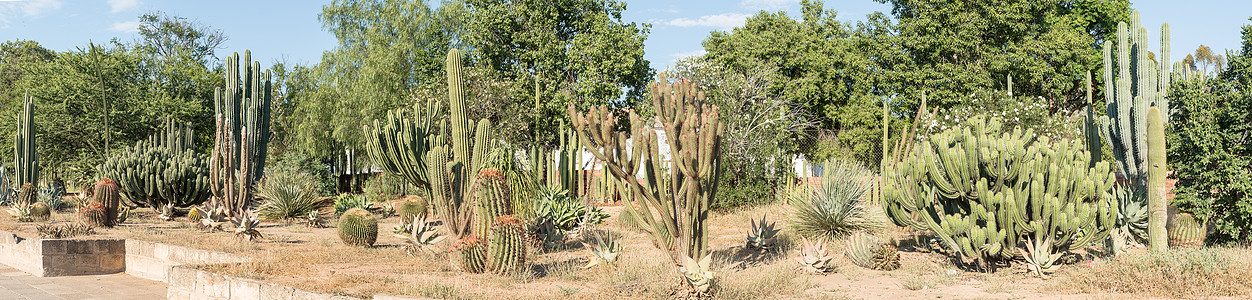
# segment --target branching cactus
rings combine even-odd
[[[178,207],[188,207],[201,204],[211,196],[209,176],[210,172],[208,157],[195,151],[192,145],[193,132],[189,123],[180,125],[169,119],[163,131],[151,136],[145,141],[141,141],[121,152],[110,156],[100,168],[100,173],[117,181],[122,193],[126,195],[129,206],[149,207],[157,211],[168,203]]]
[[[270,138],[271,86],[270,73],[261,68],[259,62],[251,61],[250,52],[246,50],[242,58],[244,65],[242,72],[239,66],[240,60],[238,52],[227,58],[225,77],[226,81],[225,89],[217,88],[214,95],[216,128],[210,173],[213,195],[213,206],[226,208],[229,216],[233,217],[243,213],[253,199],[251,186],[262,177],[265,165],[267,146]]]
[[[651,99],[672,156],[672,174],[663,174],[665,162],[660,154],[658,136],[653,130],[654,121],[642,118],[633,111],[629,111],[631,132],[614,132],[617,120],[608,107],[593,107],[585,113],[578,112],[572,103],[568,105],[567,112],[573,122],[583,144],[598,159],[605,162],[605,169],[627,185],[635,199],[626,199],[640,210],[638,214],[642,224],[649,232],[654,245],[668,252],[675,264],[681,264],[694,259],[702,259],[709,254],[707,246],[709,205],[717,190],[716,182],[720,174],[720,150],[722,127],[717,107],[703,104],[704,95],[692,81],[684,80],[671,84],[662,74],[651,87]],[[643,180],[636,180],[636,174],[644,174]]]
[[[1112,193],[1115,180],[1107,162],[1089,163],[1090,156],[1077,141],[1052,142],[1045,138],[1036,140],[1032,132],[1015,129],[1011,132],[1004,132],[999,121],[976,117],[967,121],[966,126],[954,128],[929,137],[901,164],[889,166],[883,206],[889,217],[898,225],[933,231],[951,253],[986,264],[1003,261],[1017,254],[1016,248],[1025,236],[1037,241],[1050,240],[1049,252],[1074,250],[1105,239],[1113,226],[1116,209]]]
[[[16,180],[14,184],[19,186],[25,183],[37,184],[39,181],[39,175],[40,171],[38,154],[36,150],[36,129],[34,118],[33,98],[27,92],[24,98],[21,120],[17,132],[14,136],[14,161],[16,173]]]

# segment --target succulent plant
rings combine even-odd
[[[795,258],[801,270],[809,273],[820,274],[825,274],[834,270],[834,266],[831,263],[833,257],[830,256],[825,246],[825,242],[819,239],[815,244],[806,238],[802,238],[801,247],[797,249],[798,256]]]
[[[112,221],[116,219],[116,214],[120,206],[121,198],[119,185],[111,179],[106,178],[97,182],[95,186],[94,185],[93,195],[95,202],[103,204],[105,208],[106,218],[107,222],[103,225],[110,227],[114,225]]]
[[[237,237],[250,241],[261,238],[263,238],[262,233],[257,229],[260,223],[255,212],[246,211],[231,219],[232,224],[236,227],[234,232]]]
[[[1026,240],[1026,249],[1017,248],[1019,252],[1026,260],[1027,271],[1043,278],[1047,278],[1047,274],[1056,270],[1055,262],[1064,254],[1051,252],[1052,244],[1052,240],[1049,238],[1041,240],[1028,238]]]
[[[195,150],[192,144],[193,136],[191,123],[179,124],[171,118],[166,120],[164,129],[110,156],[99,168],[98,173],[115,182],[121,194],[125,195],[126,206],[145,207],[158,211],[167,203],[172,203],[177,207],[188,207],[204,203],[211,196],[209,176],[209,160],[208,156]],[[118,209],[109,202],[100,201],[113,210]]]
[[[692,294],[698,297],[707,295],[713,285],[714,274],[711,270],[712,261],[710,253],[698,261],[690,257],[684,257],[684,261],[679,270],[683,275],[684,280],[687,286],[691,290]]]
[[[10,209],[12,215],[20,222],[30,222],[34,221],[31,215],[31,205],[24,205],[15,203]]]
[[[211,153],[209,174],[211,190],[216,201],[215,206],[225,208],[228,216],[233,217],[245,211],[254,199],[251,188],[265,173],[267,149],[270,139],[272,88],[270,72],[262,69],[259,62],[252,61],[250,51],[245,51],[241,59],[238,53],[228,56],[224,65],[225,87],[216,89],[213,96],[216,126],[213,149]]]
[[[406,196],[395,202],[395,210],[401,219],[403,224],[411,224],[412,220],[425,219],[428,213],[427,201],[423,198],[415,196]]]
[[[209,232],[215,232],[221,230],[223,225],[226,221],[226,209],[223,207],[219,207],[211,209],[207,209],[202,207],[197,207],[192,210],[197,212],[197,214],[201,216],[199,219],[198,227]]]
[[[586,246],[592,256],[587,265],[583,267],[584,269],[603,264],[611,265],[615,263],[621,254],[622,247],[619,240],[611,235],[605,236],[599,233],[592,235],[597,243]]]
[[[510,215],[505,215],[497,218],[493,221],[489,230],[488,245],[488,257],[487,268],[494,273],[502,275],[509,274],[516,274],[524,271],[527,265],[527,251],[524,239],[525,231],[520,220]]]
[[[311,210],[306,217],[306,226],[314,228],[320,228],[324,227],[324,221],[322,216],[320,212],[316,210]]]
[[[130,211],[130,208],[126,207],[121,207],[118,211],[114,220],[114,224],[119,224],[123,223],[128,220],[129,215]]]
[[[34,98],[27,92],[24,98],[21,115],[14,139],[14,159],[15,178],[14,183],[17,185],[31,184],[39,182],[40,169],[39,156],[36,145],[36,124],[34,118],[35,113],[34,108]],[[34,199],[32,196],[31,202],[26,202],[22,204],[28,205],[32,203]],[[26,201],[19,199],[18,202]]]
[[[206,214],[206,210],[202,207],[197,206],[190,209],[186,217],[188,222],[199,224],[200,220],[204,218]]]
[[[57,225],[47,224],[37,226],[36,228],[39,233],[41,238],[50,239],[60,239],[69,238],[77,236],[94,234],[94,228],[83,224],[71,223],[69,224],[61,224]]]
[[[407,253],[411,255],[415,255],[420,252],[433,252],[434,246],[447,237],[438,233],[438,228],[430,224],[424,219],[416,218],[409,222],[412,229],[408,231],[407,235],[398,233],[394,235],[404,240],[404,247]]]
[[[1193,248],[1203,246],[1207,231],[1202,221],[1201,223],[1189,213],[1178,213],[1169,219],[1168,230],[1169,245],[1176,247],[1182,247]]]
[[[566,237],[551,221],[541,221],[538,223],[534,224],[532,231],[538,245],[541,249],[546,250],[556,249],[562,246]]]
[[[899,255],[894,246],[882,242],[872,235],[864,232],[856,232],[847,239],[845,251],[845,255],[850,261],[859,266],[866,268],[877,270],[896,270],[899,266]]]
[[[93,227],[104,227],[109,225],[108,218],[107,208],[103,203],[97,202],[93,202],[80,210],[79,215],[80,218],[83,223]]]
[[[176,215],[176,211],[173,203],[166,203],[159,208],[158,213],[158,218],[165,221],[173,221]]]
[[[900,266],[900,256],[896,247],[892,245],[884,243],[879,245],[873,252],[874,265],[873,269],[878,270],[885,270],[889,271],[898,269]]]
[[[754,220],[751,221],[751,228],[746,239],[746,243],[748,248],[764,250],[772,248],[775,244],[777,234],[780,230],[775,229],[775,223],[771,222],[767,224],[766,221],[766,217],[763,215],[759,223]]]
[[[486,269],[487,241],[475,235],[471,235],[464,238],[453,246],[449,258],[453,267],[464,272],[475,273],[483,273]]]
[[[29,218],[33,221],[38,222],[42,222],[47,221],[51,219],[51,210],[48,205],[47,205],[42,202],[35,202],[29,206]]]
[[[350,246],[372,247],[376,241],[378,232],[377,218],[367,211],[359,208],[353,208],[344,213],[341,217],[339,223],[339,236],[344,243]]]
[[[37,192],[34,185],[30,183],[24,183],[19,189],[17,195],[17,200],[14,202],[18,205],[24,206],[28,206],[36,202],[37,202]]]

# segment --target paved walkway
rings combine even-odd
[[[165,299],[167,284],[160,282],[147,280],[123,274],[55,277],[36,277],[4,265],[0,263],[0,300],[59,300],[63,299],[78,300],[94,299],[99,300],[132,300]]]

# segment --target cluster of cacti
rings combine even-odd
[[[513,214],[509,187],[503,173],[495,169],[483,169],[475,179],[475,184],[473,188],[474,215],[474,225],[473,232],[486,233],[492,227],[494,222],[500,217]],[[489,240],[495,235],[488,235]]]
[[[1176,247],[1184,247],[1193,248],[1203,246],[1207,232],[1207,228],[1192,215],[1188,213],[1178,213],[1169,219],[1168,230],[1168,235],[1169,245]]]
[[[270,138],[271,84],[269,71],[262,69],[259,63],[251,61],[250,51],[245,51],[243,58],[244,67],[241,82],[238,52],[233,54],[225,62],[225,89],[217,88],[214,96],[216,129],[210,169],[210,181],[214,207],[225,207],[229,217],[242,214],[253,200],[251,186],[263,177],[266,158],[267,148]]]
[[[42,222],[50,220],[51,218],[52,211],[49,206],[41,202],[37,202],[29,206],[31,207],[29,208],[30,220],[37,222]]]
[[[1107,162],[1090,163],[1091,157],[1081,145],[1072,141],[1053,142],[1046,138],[1036,138],[1031,131],[1004,131],[999,120],[974,117],[966,122],[966,126],[953,128],[931,136],[901,163],[889,165],[883,206],[891,220],[898,225],[933,231],[951,254],[985,263],[999,262],[1014,256],[1016,247],[1024,237],[1051,241],[1050,252],[1067,251],[1105,240],[1112,228],[1116,211],[1112,191],[1116,180]]]
[[[428,207],[426,199],[415,196],[406,196],[395,202],[394,209],[404,225],[411,225],[413,220],[418,219],[426,219],[428,212]]]
[[[527,249],[525,241],[525,230],[520,220],[510,215],[505,215],[497,218],[492,223],[489,230],[488,242],[487,269],[497,274],[517,274],[525,271]]]
[[[339,236],[344,243],[350,246],[372,247],[376,241],[378,234],[378,229],[377,218],[367,211],[359,208],[355,208],[347,211],[340,218],[338,228]]]
[[[704,104],[704,93],[699,91],[696,84],[686,79],[672,84],[662,75],[651,87],[652,106],[663,129],[667,144],[672,154],[672,165],[667,168],[659,151],[658,135],[653,129],[654,119],[645,119],[630,110],[631,133],[615,132],[618,121],[608,107],[593,107],[586,113],[579,113],[571,102],[566,111],[573,122],[582,144],[598,159],[605,162],[604,169],[628,185],[636,199],[630,199],[628,204],[639,208],[638,216],[651,234],[652,241],[659,248],[665,249],[676,264],[709,255],[707,247],[709,205],[716,192],[721,170],[720,165],[722,125],[717,107]],[[636,180],[636,174],[645,174],[644,180]],[[667,169],[672,169],[672,174],[664,174]]]
[[[475,235],[470,235],[463,238],[452,247],[449,257],[452,266],[457,269],[465,272],[474,273],[481,273],[486,271],[487,251],[487,241]]]
[[[128,201],[128,206],[148,207],[158,211],[167,204],[172,204],[176,207],[188,207],[201,204],[211,196],[208,157],[192,148],[193,133],[190,124],[177,125],[170,119],[166,122],[164,130],[109,157],[100,168],[100,174],[116,181]]]
[[[23,112],[18,125],[17,132],[14,136],[14,160],[16,175],[14,183],[18,185],[28,183],[34,184],[39,182],[40,169],[39,162],[39,158],[36,148],[36,129],[34,119],[33,99],[28,91],[24,97],[23,108]]]
[[[628,197],[627,190],[620,188],[623,186],[617,178],[606,173],[605,173],[595,179],[594,181],[592,189],[597,199],[604,203],[614,203]]]
[[[120,187],[116,182],[108,178],[104,178],[97,182],[93,189],[93,198],[96,203],[101,203],[105,209],[105,221],[102,226],[111,227],[115,225],[114,222],[117,218],[120,207],[121,200]]]
[[[97,202],[93,202],[80,209],[79,216],[81,222],[93,227],[104,227],[111,226],[111,221],[108,212],[108,208],[103,203]]]
[[[853,263],[861,267],[877,270],[894,270],[899,268],[899,255],[895,247],[889,244],[881,242],[874,236],[864,232],[856,232],[846,240],[845,256]]]
[[[798,255],[795,259],[798,264],[799,269],[807,273],[820,274],[824,274],[833,271],[835,267],[830,263],[833,259],[826,248],[824,240],[818,240],[815,244],[806,238],[802,238],[801,246],[797,250]]]
[[[579,135],[574,131],[567,128],[566,124],[562,123],[558,132],[559,143],[557,148],[549,151],[541,148],[537,145],[532,145],[527,154],[530,160],[530,169],[538,179],[540,184],[561,187],[570,191],[573,196],[578,197],[582,191],[584,168],[581,155],[582,149]]]
[[[1170,40],[1168,23],[1162,24],[1160,42],[1161,48],[1156,59],[1162,62],[1158,66],[1149,55],[1146,29],[1140,26],[1140,13],[1132,10],[1130,26],[1120,21],[1117,28],[1116,61],[1114,65],[1114,45],[1107,41],[1103,48],[1104,66],[1103,71],[1105,100],[1107,104],[1107,116],[1099,118],[1099,132],[1112,151],[1120,171],[1133,191],[1144,191],[1145,196],[1118,200],[1122,202],[1146,199],[1149,212],[1149,244],[1155,250],[1165,249],[1165,207],[1163,178],[1165,166],[1164,153],[1160,153],[1158,162],[1152,159],[1154,149],[1164,150],[1163,123],[1169,120],[1169,101],[1167,95],[1171,79],[1169,45]],[[1092,139],[1094,129],[1091,125],[1088,129],[1089,150],[1099,152],[1100,143]],[[1152,180],[1155,169],[1161,169],[1161,180]],[[1160,138],[1152,138],[1154,126],[1162,131]],[[1089,121],[1094,118],[1094,114],[1089,112]],[[1157,118],[1151,118],[1154,109]]]
[[[746,239],[746,245],[748,248],[765,250],[773,247],[776,241],[776,237],[780,230],[775,229],[775,223],[767,223],[764,214],[759,223],[754,220],[751,221],[751,226]]]

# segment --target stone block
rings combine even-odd
[[[261,299],[272,300],[289,300],[294,299],[295,288],[267,283],[261,283],[259,287]]]
[[[259,300],[263,299],[260,292],[260,282],[246,279],[229,277],[228,281],[230,286],[230,299],[235,300]]]
[[[41,251],[44,255],[54,254],[55,255],[63,254],[67,254],[67,240],[53,239],[46,240],[42,240]]]
[[[196,279],[196,287],[195,291],[197,294],[201,294],[207,297],[215,297],[230,298],[230,287],[226,277],[219,274],[197,270]]]
[[[67,249],[66,254],[93,254],[97,253],[97,245],[98,243],[94,240],[65,240]]]

